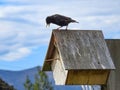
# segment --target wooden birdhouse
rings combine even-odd
[[[53,30],[49,46],[44,63],[43,67],[43,71],[53,71],[53,74],[55,82],[58,85],[93,85],[100,84],[98,85],[106,84],[109,74],[112,69],[115,69],[115,67],[113,63],[105,41],[103,36],[102,31],[96,30]]]

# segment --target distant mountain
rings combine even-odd
[[[29,75],[31,80],[33,81],[34,80],[34,76],[37,72],[37,68],[35,68],[37,67],[33,68],[21,71],[12,71],[4,70],[0,70],[0,77],[5,81],[11,85],[12,85],[18,90],[24,90],[24,86],[23,85],[26,79],[26,76]]]
[[[14,86],[17,90],[24,90],[24,85],[23,85],[26,79],[27,74],[28,75],[31,81],[34,82],[34,77],[36,73],[37,75],[38,70],[37,72],[37,67],[35,67],[33,68],[20,71],[12,71],[4,70],[0,70],[0,78],[1,78],[9,84]],[[51,72],[46,72],[49,78],[49,80],[53,83],[54,89],[55,90],[82,90],[80,86],[58,86],[57,84],[57,87],[54,83],[54,81],[53,76]]]

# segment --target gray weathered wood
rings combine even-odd
[[[47,59],[51,59],[54,51],[56,46],[58,50],[58,51],[63,62],[66,70],[75,69],[113,69],[115,68],[111,58],[103,36],[102,31],[96,30],[67,30],[69,31],[61,30],[62,31],[57,30],[53,30],[52,37],[51,35],[51,40],[49,45],[48,52],[46,57],[46,61]],[[47,67],[46,70],[50,70],[51,70],[49,66],[52,64],[45,61],[44,66],[49,67],[49,69]],[[42,68],[45,70],[45,67]]]
[[[85,30],[77,31],[73,30],[71,31],[53,31],[53,33],[55,37],[57,42],[56,42],[58,46],[59,52],[63,61],[66,70],[74,69],[113,69],[114,67],[114,66],[107,47],[102,33],[101,31],[89,31]]]
[[[106,84],[107,80],[108,80],[109,74],[111,69],[115,69],[115,67],[113,63],[107,46],[103,36],[102,31],[96,30],[67,30],[69,31],[64,30],[58,31],[60,30],[53,30],[51,38],[45,60],[42,71],[43,70],[45,71],[49,71],[52,70],[55,81],[56,84],[59,85],[84,85],[82,84],[87,85],[85,84],[92,85],[101,85]]]
[[[116,68],[115,70],[111,71],[110,76],[108,80],[108,81],[107,85],[103,86],[101,87],[103,87],[102,90],[120,90],[120,39],[107,39],[105,40],[109,49],[111,56]]]

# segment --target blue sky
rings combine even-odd
[[[43,63],[47,50],[52,30],[53,29],[59,27],[55,25],[51,25],[51,27],[50,28],[46,28],[45,19],[47,16],[54,14],[60,14],[71,17],[79,22],[79,24],[70,24],[69,27],[70,29],[87,30],[102,30],[105,38],[116,39],[120,39],[120,0],[51,0],[0,0],[0,69],[16,70],[20,70],[33,67],[39,65],[43,66]]]

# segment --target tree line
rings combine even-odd
[[[0,90],[17,90],[11,85],[10,85],[4,81],[0,78]]]
[[[35,78],[35,80],[33,84],[29,78],[29,76],[26,76],[26,80],[24,84],[24,86],[25,90],[54,90],[52,84],[48,79],[48,77],[46,73],[42,71],[38,68],[38,74],[36,74],[34,78]]]

